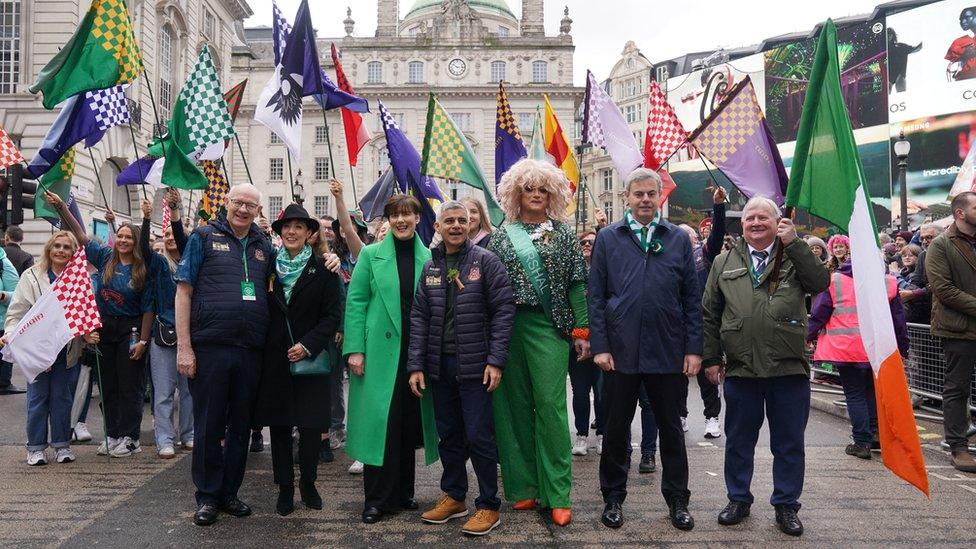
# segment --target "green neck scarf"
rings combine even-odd
[[[293,258],[289,258],[289,253],[285,248],[281,248],[276,255],[276,270],[277,276],[282,285],[286,303],[290,301],[292,290],[297,280],[307,264],[312,254],[312,250],[310,245],[306,244],[300,252]]]
[[[625,220],[639,242],[641,247],[645,253],[649,250],[651,238],[655,229],[660,222],[661,218],[661,214],[660,210],[657,211],[651,223],[646,226],[642,225],[633,217],[631,209],[627,208],[625,215]]]

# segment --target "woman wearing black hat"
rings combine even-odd
[[[272,224],[272,228],[283,240],[275,259],[275,271],[268,289],[272,295],[269,301],[271,320],[269,328],[255,417],[255,424],[270,426],[274,482],[280,487],[276,510],[283,517],[294,510],[294,469],[292,449],[292,429],[297,426],[299,434],[299,467],[301,475],[299,486],[302,501],[310,508],[322,509],[322,501],[314,485],[322,434],[329,429],[330,407],[330,386],[328,373],[299,375],[293,372],[295,365],[308,358],[318,366],[312,371],[321,371],[321,364],[314,359],[325,353],[338,328],[340,311],[340,284],[337,275],[325,268],[322,258],[315,255],[307,241],[319,228],[318,221],[311,218],[300,205],[290,204],[281,218]]]

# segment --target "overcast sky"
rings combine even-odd
[[[599,79],[606,78],[628,39],[633,41],[653,63],[689,52],[756,44],[767,38],[796,31],[805,31],[829,17],[837,18],[868,13],[883,0],[669,0],[546,0],[546,30],[548,35],[557,35],[564,6],[568,6],[573,20],[572,35],[576,46],[574,78],[576,84],[583,85],[587,68]],[[352,8],[352,17],[356,22],[354,36],[373,36],[376,25],[376,0],[320,0],[309,3],[313,22],[321,37],[344,37],[343,22],[347,6]],[[256,14],[245,22],[246,26],[271,25],[271,0],[247,0]],[[300,0],[278,0],[278,5],[292,23]],[[506,0],[515,16],[520,16],[521,0]],[[401,18],[416,0],[400,0]]]

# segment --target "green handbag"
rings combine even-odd
[[[290,374],[296,376],[327,375],[331,373],[331,364],[332,362],[330,354],[327,349],[319,352],[316,356],[306,358],[296,362],[291,362],[289,366]],[[286,317],[286,326],[294,346],[294,340],[289,322]]]

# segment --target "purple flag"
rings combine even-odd
[[[643,164],[644,159],[629,126],[620,110],[596,80],[591,72],[587,70],[587,81],[584,102],[584,114],[582,126],[582,141],[605,149],[613,162],[621,178],[625,179],[632,171]]]
[[[689,142],[693,144],[701,155],[707,158],[720,169],[743,194],[750,198],[757,195],[768,197],[779,205],[783,205],[788,178],[780,155],[760,107],[750,77],[746,78],[731,90],[726,98],[689,137]]]

